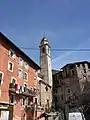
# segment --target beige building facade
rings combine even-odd
[[[70,104],[65,104],[69,102],[71,102],[69,101],[73,98],[71,97],[75,97],[77,101],[78,98],[80,98],[80,95],[84,94],[82,93],[86,91],[88,83],[90,82],[90,63],[87,61],[83,61],[81,62],[71,63],[66,65],[57,73],[53,75],[53,96],[55,104],[56,109],[59,110],[62,108],[66,107],[66,105],[69,107],[71,107]],[[90,89],[90,86],[89,87]]]
[[[41,68],[40,73],[43,77],[43,78],[40,82],[41,97],[41,105],[45,105],[44,106],[48,105],[50,108],[52,104],[52,74],[51,61],[50,48],[48,40],[44,37],[43,37],[40,43],[40,66]]]
[[[38,84],[37,82],[39,92],[37,96],[37,103],[38,107],[37,112],[37,118],[41,120],[44,120],[46,115],[46,113],[47,113],[51,110],[52,104],[52,72],[51,63],[50,48],[48,41],[45,37],[43,37],[40,43],[40,47],[39,45],[40,49],[40,68],[41,68],[39,72],[38,70]]]

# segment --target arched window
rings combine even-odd
[[[45,52],[45,48],[43,46],[42,51],[44,54]]]
[[[46,91],[48,91],[48,87],[47,86],[45,87]]]

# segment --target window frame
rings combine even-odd
[[[68,87],[68,90],[67,90],[70,95],[71,90],[69,88]]]
[[[8,71],[13,72],[14,64],[13,62],[9,61],[8,62]],[[12,70],[9,69],[9,63],[13,64],[12,65]]]
[[[45,47],[42,47],[42,53],[46,54],[45,53]]]
[[[4,72],[0,71],[0,72],[2,75],[2,80],[4,80]]]
[[[24,67],[27,71],[29,69],[29,65],[25,60],[24,62]]]
[[[86,69],[85,68],[83,69],[84,73],[86,73]]]
[[[26,104],[26,98],[23,96],[21,100],[21,103],[24,107]],[[24,100],[24,101],[23,102],[23,100]],[[24,103],[24,104],[23,105],[23,103]]]
[[[31,101],[30,97],[28,97],[27,105],[30,105]]]
[[[73,69],[72,71],[72,75],[74,76],[75,75],[75,71]]]
[[[26,83],[27,87],[28,89],[28,83],[26,82],[24,82],[24,88]]]
[[[15,77],[11,77],[11,83],[13,83],[12,81],[14,78],[16,82],[15,83],[16,85],[17,83],[17,79]]]
[[[18,73],[18,77],[21,78],[23,77],[23,70],[20,68],[18,68],[18,71],[19,72],[20,69],[22,71],[22,75],[20,77],[19,73]]]
[[[9,56],[13,58],[17,57],[16,56],[15,51],[13,49],[9,49]],[[13,54],[14,55],[11,55],[11,51]]]
[[[85,62],[84,64],[83,62],[82,66],[85,70],[86,67]]]
[[[13,94],[10,94],[10,103],[13,104],[15,103],[16,99],[15,100],[15,94],[11,93]],[[14,98],[13,97],[13,102],[11,102],[11,96],[13,96]]]
[[[27,72],[23,72],[23,79],[27,81],[28,81],[28,74]],[[27,79],[24,78],[24,74],[26,74],[27,75]]]
[[[19,64],[22,68],[24,65],[24,61],[21,56],[20,58],[19,56],[18,61]],[[22,60],[21,62],[20,60],[21,58]],[[21,63],[22,62],[22,65]]]
[[[47,84],[45,87],[46,92],[48,92],[48,89],[49,91]]]

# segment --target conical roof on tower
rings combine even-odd
[[[50,47],[48,40],[45,35],[44,35],[42,39],[41,40],[40,45],[44,46],[42,45],[48,45]]]

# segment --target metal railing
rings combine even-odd
[[[18,90],[18,94],[28,95],[35,96],[37,94],[37,90],[32,89],[25,87],[23,87],[23,90],[21,89],[22,87],[20,89],[16,90],[15,88],[15,84],[14,83],[10,83],[9,85],[9,89],[12,93],[13,92],[17,93]]]

